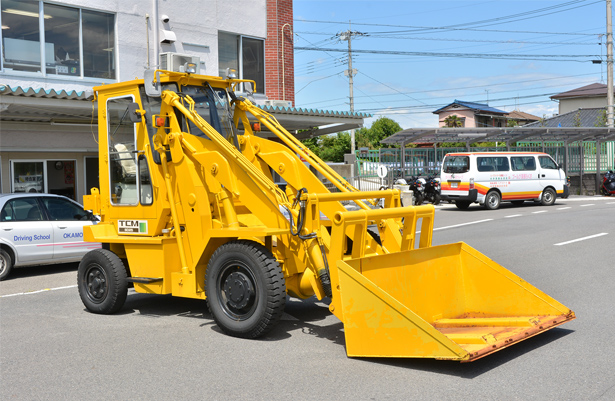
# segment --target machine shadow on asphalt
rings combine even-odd
[[[300,334],[305,334],[328,340],[340,347],[345,347],[343,324],[331,315],[325,303],[314,298],[300,302],[291,300],[287,300],[285,312],[280,322],[265,336],[248,340],[239,338],[235,341],[275,342],[289,339],[294,331]],[[174,297],[170,295],[165,296],[135,293],[131,291],[123,309],[117,312],[111,316],[133,315],[154,318],[174,316],[196,318],[204,321],[198,326],[204,328],[208,327],[219,336],[227,336],[215,323],[208,310],[205,302],[201,300]],[[313,324],[316,322],[322,322],[321,324]],[[327,318],[328,322],[323,322]]]
[[[555,328],[539,336],[533,337],[516,344],[516,347],[507,347],[491,355],[487,358],[482,358],[470,363],[461,363],[457,361],[447,361],[431,359],[410,359],[388,358],[377,359],[367,358],[358,358],[365,362],[382,364],[395,367],[442,374],[459,377],[465,379],[474,379],[494,369],[500,368],[509,362],[528,353],[536,350],[573,333],[575,331],[561,328]]]
[[[323,301],[319,301],[315,298],[302,301],[287,299],[284,316],[275,328],[265,336],[252,341],[280,341],[290,337],[292,331],[300,330],[304,334],[314,335],[319,338],[325,338],[339,345],[344,345],[343,323],[332,317],[328,309],[328,305]],[[153,294],[140,294],[131,290],[124,307],[114,315],[122,315],[137,314],[150,318],[155,318],[169,316],[189,317],[206,320],[201,326],[211,326],[212,330],[220,334],[224,334],[215,324],[204,301],[192,299],[175,297],[170,295],[164,296]],[[326,323],[318,325],[312,323],[323,321],[328,318],[333,323]]]

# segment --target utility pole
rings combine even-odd
[[[607,18],[607,127],[614,127],[614,105],[613,82],[613,44],[612,21],[612,13],[611,0],[606,0],[607,10],[606,16]]]
[[[353,31],[349,30],[342,32],[337,35],[340,41],[348,41],[348,69],[344,73],[349,79],[349,90],[350,112],[354,112],[354,106],[353,83],[353,76],[357,74],[357,69],[353,69],[352,64],[352,49],[351,42],[353,36],[362,36],[365,34],[355,31]],[[356,150],[355,145],[355,129],[352,129],[350,133],[351,135],[351,152],[354,156]]]

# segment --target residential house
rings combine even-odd
[[[550,98],[559,102],[559,114],[563,114],[580,109],[588,109],[605,108],[607,105],[607,85],[599,83],[595,83],[551,96]]]
[[[507,126],[512,120],[519,126],[523,126],[535,122],[540,121],[540,117],[527,113],[517,110],[515,110],[507,114]]]
[[[486,104],[458,100],[454,100],[454,102],[449,104],[434,111],[433,114],[438,114],[439,124],[440,128],[446,126],[445,120],[450,116],[456,115],[461,122],[461,127],[501,127],[506,126],[506,117],[508,112],[491,107]]]

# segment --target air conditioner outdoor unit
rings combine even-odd
[[[186,63],[195,63],[197,67],[197,74],[200,69],[200,58],[197,56],[193,56],[184,54],[180,54],[171,52],[167,52],[159,54],[159,68],[163,70],[173,71],[178,72],[185,72],[184,67]]]
[[[293,102],[284,100],[268,99],[270,100],[265,100],[265,106],[278,107],[282,107],[287,108],[292,107],[292,103]]]

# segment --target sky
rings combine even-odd
[[[348,42],[343,32],[351,31],[352,67],[357,70],[354,80],[354,111],[373,115],[365,121],[368,128],[376,118],[385,116],[398,122],[402,128],[436,127],[439,119],[432,112],[457,100],[479,102],[509,112],[515,109],[541,117],[557,114],[558,103],[549,96],[594,83],[606,83],[606,19],[607,9],[605,0],[521,0],[431,1],[294,0],[295,92],[295,107],[350,111],[349,78],[343,74],[348,68]]]

